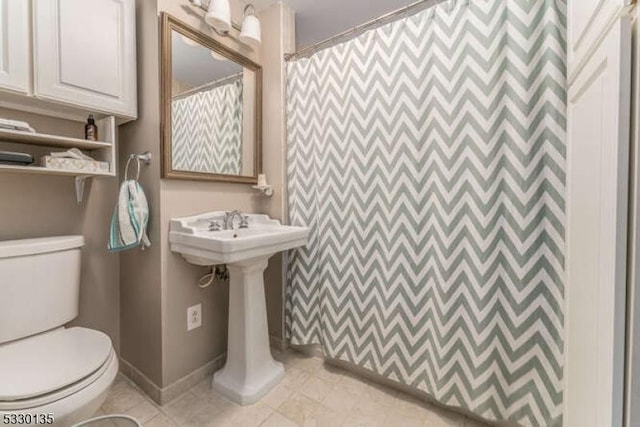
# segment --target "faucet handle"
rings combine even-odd
[[[240,218],[241,218],[240,221],[239,228],[244,229],[249,228],[249,216],[247,215],[241,215]]]
[[[221,231],[221,226],[218,220],[211,220],[213,221],[209,221],[209,231]]]

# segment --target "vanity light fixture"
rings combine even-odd
[[[225,37],[230,37],[232,27],[241,31],[238,40],[242,43],[255,47],[261,45],[261,24],[255,13],[255,7],[250,3],[245,6],[243,13],[243,19],[241,27],[232,21],[231,16],[231,10],[229,0],[189,0],[193,6],[206,10],[205,21],[218,35]]]
[[[255,8],[252,4],[248,4],[245,8],[243,14],[243,19],[241,33],[239,37],[239,40],[244,43],[255,47],[261,45],[261,23],[255,15]]]
[[[232,26],[231,21],[231,14],[229,0],[210,0],[206,15],[205,16],[205,22],[215,30],[220,33],[227,34],[230,32]]]

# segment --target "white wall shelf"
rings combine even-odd
[[[34,133],[0,129],[0,143],[12,143],[24,145],[63,148],[76,148],[90,152],[91,157],[99,161],[110,163],[110,172],[93,172],[76,169],[61,169],[38,166],[33,165],[29,166],[0,164],[0,174],[22,174],[51,175],[75,177],[75,186],[78,203],[82,201],[84,189],[84,183],[86,179],[94,177],[115,177],[116,173],[117,146],[116,141],[116,119],[113,115],[97,121],[98,133],[104,141],[93,141],[63,136],[38,133]]]
[[[90,150],[107,148],[111,148],[112,144],[108,142],[91,141],[82,139],[46,134],[25,132],[0,129],[0,142],[9,142],[33,145],[66,148],[78,148],[84,150]]]
[[[0,164],[0,173],[14,173],[28,174],[51,175],[82,177],[105,177],[114,176],[110,173],[90,172],[86,171],[49,168],[37,166],[26,166],[8,165]]]

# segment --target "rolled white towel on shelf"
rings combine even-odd
[[[35,128],[31,127],[29,123],[23,121],[13,120],[2,118],[0,118],[0,129],[4,129],[24,132],[35,133]]]
[[[95,159],[85,154],[77,148],[72,148],[64,152],[54,152],[50,154],[50,157],[57,158],[69,158],[83,160],[95,161]]]

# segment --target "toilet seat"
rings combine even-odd
[[[7,410],[12,411],[41,406],[62,399],[80,391],[102,377],[117,361],[117,356],[108,337],[103,333],[93,330],[75,327],[68,329],[60,329],[0,346],[0,384],[0,411]]]

